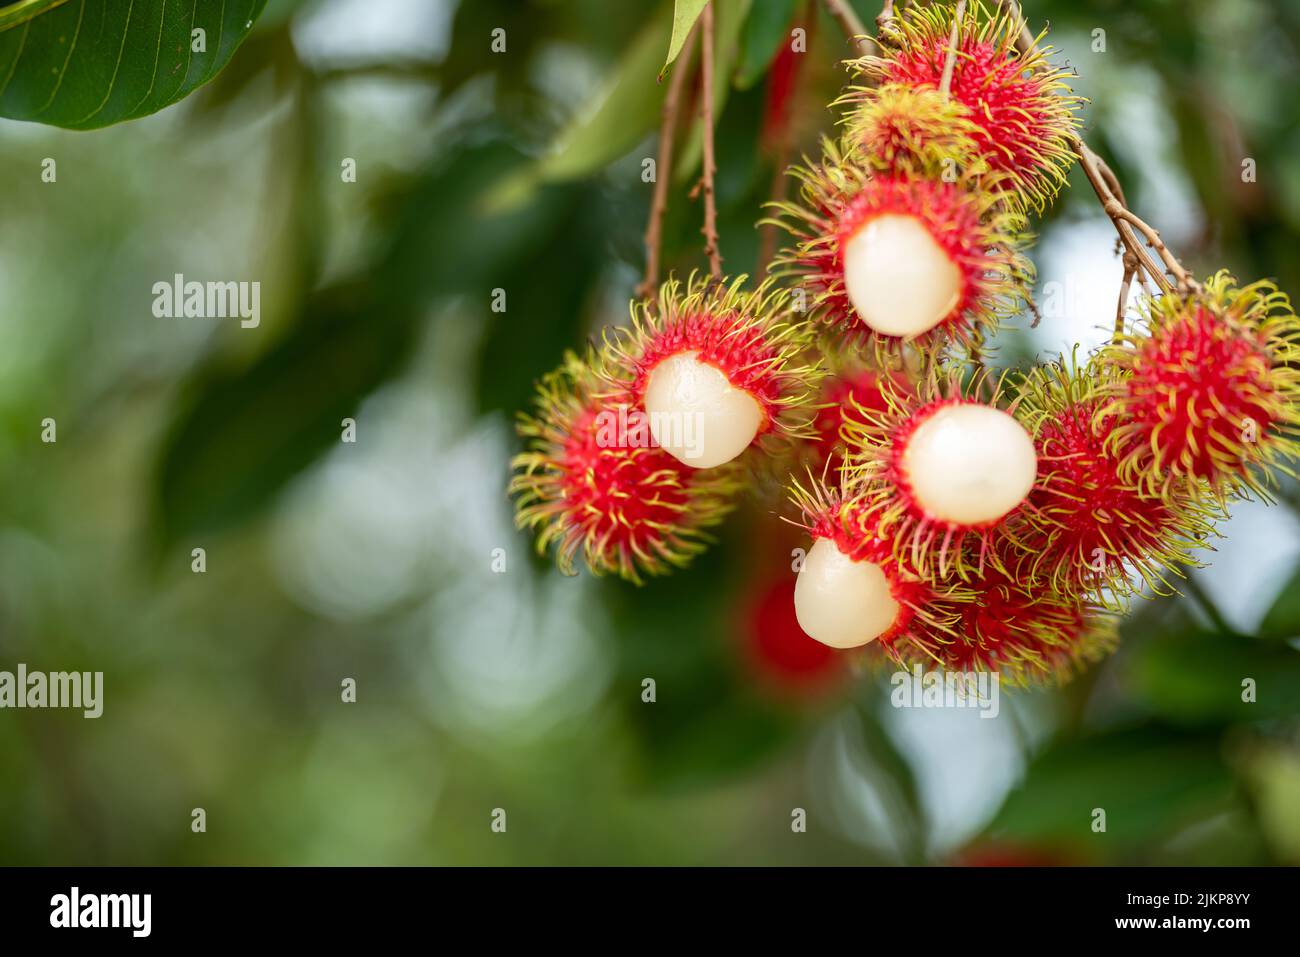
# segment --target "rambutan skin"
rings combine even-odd
[[[575,562],[580,556],[593,574],[612,573],[639,584],[643,575],[658,575],[684,565],[707,545],[706,529],[723,519],[739,486],[732,470],[718,469],[701,472],[687,468],[662,449],[650,446],[646,429],[628,431],[619,424],[636,418],[628,396],[604,392],[592,366],[595,357],[580,358],[569,352],[560,368],[539,383],[536,415],[521,415],[517,430],[529,447],[513,459],[509,493],[516,498],[516,526],[535,531],[537,550],[544,555],[554,544],[557,564],[565,574],[575,574]]]
[[[980,154],[976,137],[980,130],[969,118],[969,111],[963,104],[932,89],[900,84],[886,84],[878,87],[852,86],[832,105],[849,107],[840,120],[844,128],[842,142],[843,153],[883,172],[931,175],[944,170],[964,169],[979,163],[987,165]]]
[[[1010,174],[1016,186],[1012,194],[1023,208],[1042,209],[1062,187],[1074,158],[1073,143],[1080,120],[1076,110],[1084,101],[1074,94],[1066,80],[1071,71],[1050,66],[1051,48],[1037,43],[1033,53],[1021,54],[1015,46],[1022,20],[975,0],[968,4],[958,35],[958,46],[950,86],[951,99],[965,106],[975,129],[972,134],[979,152],[993,168]],[[900,12],[881,40],[886,44],[884,55],[865,57],[855,63],[855,70],[885,84],[897,84],[924,89],[938,89],[941,84],[955,12],[954,4],[911,5]]]
[[[910,387],[902,371],[884,371],[863,367],[851,367],[831,374],[824,380],[819,403],[821,407],[814,418],[816,459],[818,469],[828,465],[827,471],[832,474],[837,473],[842,461],[843,438],[842,433],[846,423],[855,421],[865,427],[869,415],[887,412],[889,405],[884,390],[904,390]]]
[[[600,360],[600,372],[610,390],[626,392],[634,404],[643,409],[651,373],[667,358],[693,352],[699,361],[720,370],[732,387],[746,392],[760,405],[763,415],[754,443],[768,446],[811,437],[817,390],[825,373],[819,360],[809,360],[815,328],[793,309],[787,293],[770,278],[751,291],[743,289],[747,276],[738,276],[727,284],[694,274],[684,285],[674,279],[663,284],[655,302],[633,301],[631,309],[632,325],[608,331]]]
[[[1002,318],[1013,314],[1027,295],[1034,268],[1022,251],[1027,242],[1019,215],[1009,212],[1000,194],[968,169],[949,181],[937,172],[925,175],[905,170],[893,172],[875,171],[827,140],[822,161],[797,167],[792,172],[800,182],[800,199],[772,204],[778,215],[769,221],[788,231],[795,242],[777,255],[773,273],[805,291],[810,318],[829,325],[853,345],[871,345],[879,361],[892,362],[906,341],[924,349],[956,342],[969,345],[982,331],[995,329]],[[870,224],[889,216],[916,220],[959,273],[960,293],[949,311],[931,329],[910,339],[874,331],[855,310],[845,279],[847,244]]]
[[[1056,591],[1085,592],[1102,603],[1119,607],[1144,585],[1159,595],[1173,591],[1167,575],[1198,564],[1194,554],[1212,534],[1216,513],[1177,488],[1155,495],[1128,475],[1109,438],[1121,423],[1104,409],[1103,394],[1116,373],[1095,360],[1082,368],[1062,358],[1034,370],[1020,386],[1022,415],[1035,422],[1039,475],[1020,523],[1004,530],[1015,556],[1012,565],[1021,581]]]
[[[1240,288],[1229,274],[1221,271],[1198,290],[1144,301],[1138,329],[1102,351],[1099,360],[1118,371],[1105,388],[1105,411],[1119,422],[1109,435],[1110,449],[1121,459],[1124,475],[1156,495],[1179,489],[1193,497],[1208,496],[1222,505],[1231,497],[1253,494],[1268,500],[1268,487],[1276,484],[1276,472],[1293,475],[1289,464],[1300,456],[1300,325],[1285,294],[1265,280]]]

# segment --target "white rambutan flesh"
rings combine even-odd
[[[643,401],[651,433],[657,444],[684,464],[697,468],[713,468],[736,458],[752,443],[764,420],[763,408],[748,391],[734,387],[723,372],[714,366],[699,360],[698,352],[677,353],[661,361],[649,374]]]
[[[962,291],[962,273],[947,252],[937,243],[919,219],[911,215],[887,214],[870,219],[845,244],[843,255],[845,289],[852,305],[862,321],[874,331],[886,335],[909,338],[924,334],[944,320],[958,304]]]
[[[966,403],[943,406],[926,417],[907,438],[902,457],[902,468],[916,503],[929,517],[962,526],[978,526],[996,522],[1023,502],[1036,480],[1037,458],[1032,438],[1020,423],[1004,411],[983,404]]]
[[[796,581],[794,597],[796,615],[799,625],[808,636],[828,646],[843,649],[865,645],[884,634],[896,621],[901,608],[891,594],[887,577],[879,565],[866,561],[854,561],[843,553],[830,538],[818,538],[806,556]]]

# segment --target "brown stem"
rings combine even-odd
[[[1162,290],[1167,293],[1173,289],[1165,270],[1176,278],[1179,290],[1184,292],[1199,290],[1199,284],[1161,240],[1157,231],[1130,210],[1127,206],[1118,180],[1108,166],[1081,138],[1076,136],[1074,146],[1087,176],[1105,212],[1112,221],[1123,244]],[[1015,0],[998,0],[1002,5],[1012,11],[1021,26],[1016,41],[1017,49],[1024,55],[1032,53],[1036,40],[1029,30],[1019,3]],[[1134,231],[1135,227],[1157,253],[1164,265],[1163,269],[1152,258]]]
[[[957,55],[960,30],[965,15],[966,0],[958,0],[950,33],[947,52],[939,86],[939,91],[946,99],[949,95],[954,68]]]
[[[700,92],[702,130],[703,136],[702,187],[705,207],[702,231],[705,241],[705,252],[709,260],[711,276],[715,279],[722,279],[722,261],[720,256],[714,179],[716,172],[714,141],[713,90],[714,23],[713,6],[710,2],[705,5],[701,15],[701,81]]]
[[[855,41],[862,56],[869,56],[873,51],[873,45],[868,35],[864,24],[846,0],[823,0],[829,13],[840,25],[842,30],[849,39]]]
[[[883,33],[891,29],[893,25],[894,11],[894,0],[884,0],[881,12],[876,18],[876,22],[879,33]]]
[[[655,184],[650,213],[645,233],[646,259],[645,277],[637,293],[642,298],[652,298],[659,279],[663,221],[667,210],[668,194],[672,178],[671,174],[675,134],[685,82],[690,73],[696,31],[693,27],[680,53],[662,106],[661,123],[655,170]]]
[[[1119,296],[1112,340],[1115,344],[1119,344],[1122,340],[1126,330],[1126,314],[1128,297],[1133,279],[1138,270],[1139,265],[1134,257],[1126,251],[1123,258],[1124,270]]]

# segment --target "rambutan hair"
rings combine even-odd
[[[1097,359],[1080,369],[1076,360],[1060,358],[1033,370],[1020,384],[1021,415],[1035,424],[1039,476],[1020,521],[1003,529],[1015,557],[1013,566],[1021,582],[1055,592],[1086,593],[1105,605],[1118,608],[1144,584],[1157,594],[1169,594],[1174,590],[1166,574],[1182,575],[1180,568],[1200,565],[1193,555],[1214,533],[1215,512],[1177,486],[1154,493],[1129,473],[1110,439],[1123,421],[1105,408],[1104,393],[1117,376]]]
[[[813,437],[814,402],[824,371],[819,357],[810,359],[815,328],[792,307],[788,293],[769,278],[750,292],[742,288],[747,278],[744,274],[725,283],[692,273],[684,287],[676,279],[663,283],[655,301],[632,301],[630,326],[608,330],[600,356],[599,371],[614,395],[624,391],[635,405],[642,408],[650,374],[664,360],[687,351],[697,353],[697,359],[720,370],[733,387],[747,391],[761,407],[765,416],[754,441],[775,452],[774,444]]]
[[[974,0],[968,3],[958,33],[958,48],[949,88],[951,98],[967,108],[977,148],[993,168],[1009,174],[1015,186],[1010,195],[1020,201],[1021,208],[1041,210],[1063,186],[1074,157],[1073,145],[1080,120],[1076,112],[1083,99],[1074,94],[1067,80],[1073,71],[1052,66],[1049,59],[1054,51],[1038,37],[1031,52],[1022,54],[1015,45],[1024,20],[1013,14]],[[956,8],[952,3],[912,4],[896,14],[889,30],[882,33],[883,55],[863,57],[852,64],[855,71],[883,83],[937,90],[941,84]]]
[[[958,524],[929,514],[916,498],[903,461],[909,441],[923,423],[942,409],[960,405],[988,406],[1014,416],[1019,398],[1009,398],[1000,379],[995,382],[984,370],[966,377],[956,369],[938,371],[934,363],[927,377],[910,390],[887,388],[882,391],[889,407],[882,413],[859,407],[846,421],[842,432],[847,444],[842,477],[859,506],[857,513],[877,527],[880,534],[928,581],[942,580],[954,575],[963,582],[983,574],[990,560],[998,561],[994,551],[995,533],[1021,513],[1024,503],[994,521],[972,525]]]
[[[911,387],[904,371],[874,368],[858,363],[851,363],[832,370],[823,381],[818,409],[813,423],[816,435],[813,441],[816,449],[816,465],[819,470],[829,463],[829,472],[838,474],[844,442],[842,431],[846,422],[863,419],[863,413],[882,413],[888,410],[889,404],[884,394],[885,389],[906,389]]]
[[[888,172],[872,169],[859,158],[844,155],[834,141],[823,142],[823,159],[791,170],[800,183],[800,199],[770,204],[779,215],[766,221],[787,230],[795,241],[775,258],[773,274],[799,286],[799,294],[810,295],[807,305],[810,317],[831,326],[852,343],[872,345],[878,361],[892,361],[906,341],[924,349],[956,342],[965,346],[1018,310],[1032,280],[1033,267],[1022,251],[1029,238],[1021,231],[1021,218],[1003,203],[1000,192],[970,168],[946,179],[939,171],[918,172],[910,168]],[[874,331],[859,317],[849,297],[844,277],[846,244],[873,219],[893,215],[916,219],[961,274],[961,292],[955,306],[932,329],[910,340]]]
[[[1268,280],[1241,287],[1223,270],[1194,292],[1149,298],[1143,301],[1138,329],[1102,350],[1098,360],[1118,373],[1106,383],[1104,412],[1117,422],[1109,437],[1109,448],[1120,459],[1123,473],[1153,494],[1165,496],[1177,488],[1194,498],[1208,496],[1221,505],[1231,497],[1255,494],[1267,501],[1278,472],[1295,476],[1290,464],[1300,453],[1300,325],[1286,295]]]
[[[648,430],[621,435],[619,425],[633,410],[629,396],[605,393],[592,367],[593,357],[580,358],[570,351],[561,366],[539,382],[535,416],[521,414],[517,428],[528,448],[513,459],[509,493],[516,498],[516,526],[534,531],[538,553],[545,554],[554,544],[556,561],[563,574],[575,574],[575,561],[580,556],[593,574],[613,573],[640,585],[643,575],[658,575],[685,565],[711,541],[703,530],[718,523],[731,508],[730,499],[739,487],[734,470],[725,468],[698,471],[684,466],[667,452],[649,444]]]
[[[798,509],[800,518],[793,523],[806,530],[814,542],[820,539],[830,539],[839,551],[853,561],[873,563],[880,567],[888,583],[890,594],[900,609],[893,625],[869,644],[895,661],[902,661],[896,649],[918,642],[925,645],[956,638],[957,614],[938,603],[938,598],[951,596],[961,585],[937,586],[926,581],[909,562],[908,556],[883,534],[874,515],[864,512],[862,501],[855,498],[842,487],[836,488],[809,476],[807,485],[793,480],[789,487],[790,500]]]

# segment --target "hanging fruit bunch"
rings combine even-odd
[[[684,567],[758,472],[778,473],[789,490],[789,519],[803,529],[808,547],[789,599],[801,630],[829,647],[925,670],[994,671],[1017,683],[1062,681],[1115,647],[1118,620],[1135,596],[1172,594],[1237,498],[1263,499],[1296,459],[1300,417],[1300,326],[1286,296],[1265,280],[1242,285],[1223,271],[1199,283],[1124,202],[1113,174],[1079,137],[1081,100],[1016,9],[961,2],[915,5],[882,18],[880,36],[849,67],[836,135],[823,137],[820,154],[788,171],[797,195],[775,203],[769,221],[789,235],[762,283],[722,276],[712,201],[712,121],[703,98],[705,233],[711,275],[669,281],[632,306],[632,324],[611,329],[587,357],[572,356],[540,386],[536,412],[520,421],[529,448],[514,461],[517,518],[569,573],[577,563],[635,581]],[[1114,339],[1093,354],[1062,356],[1027,370],[990,371],[984,364],[987,338],[1033,309],[1030,219],[1053,202],[1077,159],[1119,233],[1126,267]],[[703,88],[710,88],[712,11],[706,4],[700,22]],[[1133,322],[1126,314],[1127,292],[1135,280],[1145,293]]]

